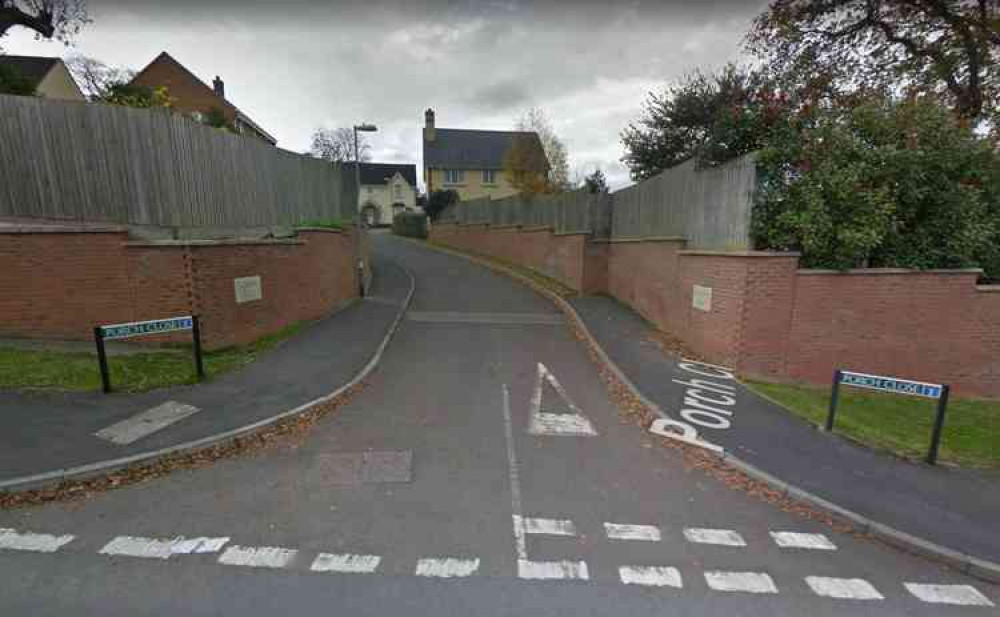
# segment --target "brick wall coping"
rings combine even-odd
[[[307,232],[313,232],[330,233],[341,234],[345,233],[346,230],[321,227],[294,227],[295,231],[298,232],[306,231]]]
[[[529,232],[554,231],[554,227],[546,225],[539,226],[523,226],[521,229],[522,232]]]
[[[249,245],[305,245],[306,241],[295,239],[276,239],[231,239],[209,240],[164,240],[142,241],[130,241],[123,243],[127,247],[150,247],[154,248],[169,247],[203,247]]]
[[[489,226],[491,230],[506,230],[517,229],[521,228],[521,224],[508,224],[494,225],[490,224]]]
[[[1000,285],[977,285],[977,291],[983,293],[1000,293]]]
[[[901,268],[861,268],[841,271],[829,269],[801,269],[797,270],[797,275],[814,276],[847,275],[862,276],[901,275],[927,274],[950,275],[978,275],[983,273],[983,269],[977,268],[953,269],[928,269],[924,270]]]
[[[105,226],[59,225],[31,225],[17,224],[12,226],[0,225],[0,235],[9,234],[34,234],[57,233],[69,234],[92,233],[120,233],[129,231],[127,226],[109,225]]]
[[[552,235],[560,237],[570,236],[587,235],[591,235],[591,231],[569,231],[565,232],[556,232]]]
[[[686,238],[682,236],[646,236],[642,237],[615,237],[604,239],[595,240],[595,242],[618,244],[619,243],[663,242],[687,242]]]
[[[798,252],[785,252],[742,250],[729,251],[719,250],[686,249],[678,251],[679,255],[696,256],[725,257],[756,258],[798,258],[802,254]]]

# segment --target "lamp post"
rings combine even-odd
[[[357,237],[356,242],[356,251],[355,253],[358,271],[359,281],[359,292],[361,297],[365,296],[364,281],[364,269],[362,247],[362,218],[360,198],[360,192],[361,188],[360,177],[359,132],[373,132],[377,131],[377,127],[373,124],[367,123],[353,126],[354,135],[355,172],[356,185],[358,192],[358,202],[356,205],[355,224]]]

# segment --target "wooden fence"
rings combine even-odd
[[[93,221],[152,226],[233,228],[290,225],[312,219],[348,219],[358,203],[353,170],[276,148],[261,141],[214,129],[160,109],[148,110],[101,104],[57,101],[38,98],[0,95],[0,216]]]
[[[520,195],[496,200],[485,198],[461,202],[450,207],[441,214],[443,219],[466,223],[517,224],[529,226],[540,225],[552,226],[557,232],[590,231],[596,236],[620,239],[662,237],[684,237],[689,248],[729,250],[752,249],[750,234],[753,195],[756,185],[755,156],[751,154],[714,168],[696,169],[694,161],[689,161],[642,182],[607,195],[599,196],[577,191],[528,198]]]

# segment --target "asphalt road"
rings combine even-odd
[[[374,250],[410,268],[418,281],[411,311],[365,390],[347,406],[317,425],[307,437],[266,451],[75,502],[0,513],[0,615],[124,614],[133,615],[637,615],[996,615],[1000,589],[866,539],[840,534],[820,524],[779,510],[683,465],[677,452],[659,447],[637,427],[621,422],[592,362],[549,303],[513,282],[468,263],[386,236],[377,236]],[[800,546],[779,546],[779,532],[819,535],[780,537]],[[852,599],[824,597],[818,591],[854,595]],[[941,604],[928,600],[979,603],[971,605]]]

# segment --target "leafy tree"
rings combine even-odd
[[[35,96],[35,88],[33,84],[11,68],[4,66],[0,66],[0,94],[9,94],[27,96]]]
[[[115,85],[128,83],[135,77],[135,71],[127,68],[110,66],[97,59],[77,54],[66,58],[66,65],[87,98],[93,101],[102,100],[109,95],[111,87]]]
[[[233,124],[227,118],[223,110],[217,107],[212,107],[204,116],[203,124],[216,128],[227,130],[234,133],[236,130]]]
[[[802,251],[805,266],[836,268],[897,266],[919,268],[984,267],[993,278],[1000,275],[1000,155],[991,143],[957,120],[949,109],[928,98],[896,99],[874,96],[853,105],[818,107],[793,117],[775,127],[758,158],[760,179],[753,219],[753,233],[759,248]]]
[[[620,134],[626,152],[622,160],[629,169],[632,179],[638,181],[651,177],[696,156],[708,163],[722,162],[758,148],[767,122],[773,120],[775,106],[784,103],[784,99],[765,86],[767,82],[760,73],[730,63],[717,73],[693,72],[659,94],[650,93],[641,116]]]
[[[168,90],[164,87],[153,88],[127,83],[115,83],[109,85],[106,93],[98,101],[127,107],[142,108],[151,108],[160,107],[170,109],[173,105],[174,99],[169,96]]]
[[[444,190],[435,190],[430,193],[423,208],[428,216],[432,221],[437,220],[441,213],[448,207],[459,201],[459,194],[454,189],[448,189]]]
[[[601,194],[610,192],[607,184],[605,176],[603,172],[600,168],[596,168],[593,173],[584,178],[584,187],[589,193],[596,194],[601,193]]]
[[[748,48],[779,73],[804,75],[827,74],[841,90],[853,90],[859,86],[888,86],[910,93],[935,93],[947,99],[959,116],[973,122],[996,113],[1000,88],[1000,3],[993,0],[772,0],[768,9],[757,18],[748,36]]]
[[[534,172],[539,164],[535,159],[532,140],[525,138],[515,138],[515,142],[505,161],[505,166],[513,172],[513,183],[524,192],[534,193],[567,190],[572,188],[569,176],[569,166],[567,150],[563,141],[559,138],[543,110],[536,107],[525,111],[515,122],[515,131],[532,132],[537,134],[550,167],[548,176],[539,176]]]
[[[335,129],[317,128],[313,133],[310,153],[315,157],[332,162],[351,162],[355,161],[354,138],[354,131],[349,127],[341,127]],[[363,134],[358,133],[358,145],[359,157],[362,162],[371,161],[371,146],[367,142]]]
[[[67,41],[79,32],[80,28],[91,21],[87,13],[85,0],[0,0],[0,39],[14,26],[20,26],[34,31],[39,38]]]

